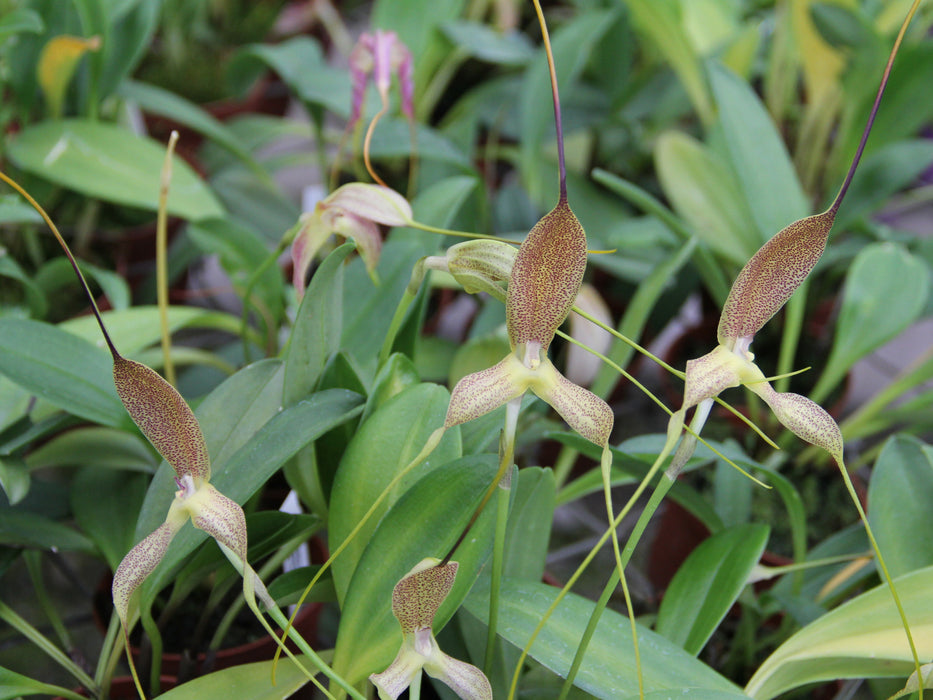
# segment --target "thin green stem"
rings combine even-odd
[[[48,595],[41,569],[41,561],[42,553],[37,550],[27,550],[23,555],[26,563],[35,594],[43,611],[56,634],[62,647],[70,651],[73,647],[73,643],[66,627]]]
[[[631,497],[568,580],[555,599],[545,612],[524,646],[516,665],[509,691],[508,700],[514,700],[521,671],[533,644],[557,607],[609,539],[613,530],[618,527],[658,472],[662,463],[670,453],[680,434],[679,431],[669,431],[667,440],[663,449],[649,471],[634,492]]]
[[[600,618],[616,586],[619,582],[618,571],[614,570],[606,584],[600,597],[591,615],[584,633],[577,648],[573,661],[563,684],[558,700],[566,700],[585,655],[586,650],[596,630]],[[622,565],[627,565],[647,525],[663,499],[675,481],[666,476],[662,476],[655,488],[648,502],[640,515],[621,555]]]
[[[498,625],[500,591],[503,572],[505,543],[509,509],[511,476],[509,472],[514,462],[515,435],[522,399],[519,397],[507,403],[505,421],[500,446],[500,463],[496,478],[489,489],[497,489],[497,513],[495,533],[493,545],[493,557],[491,569],[491,583],[484,669],[487,676],[491,674],[495,657]],[[451,552],[445,559],[445,563],[451,556],[482,511],[490,495],[488,490],[467,526]]]
[[[163,366],[166,381],[174,387],[177,383],[175,370],[171,355],[171,336],[168,315],[169,301],[168,297],[167,230],[167,203],[171,180],[172,158],[179,135],[174,129],[169,138],[161,175],[156,230],[156,258],[157,302],[159,311],[161,344],[164,361]]]
[[[898,594],[870,525],[869,521],[844,463],[840,460],[838,464],[841,473],[850,496],[859,514],[885,580],[889,588],[902,623],[914,663],[919,683],[919,700],[923,700],[923,694],[924,690],[920,668],[920,660],[907,618]]]
[[[65,654],[49,639],[6,604],[0,601],[0,618],[28,639],[32,645],[47,655],[80,683],[90,691],[96,693],[98,689],[97,683]]]

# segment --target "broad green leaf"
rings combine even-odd
[[[461,170],[472,172],[473,165],[468,155],[442,133],[423,124],[416,124],[416,141],[414,145],[418,158],[422,160],[432,160],[459,166]],[[373,134],[370,146],[370,153],[373,158],[409,157],[413,147],[408,123],[403,119],[386,118],[380,121]]]
[[[758,562],[767,542],[770,528],[761,524],[746,524],[732,527],[715,534],[703,542],[691,553],[678,570],[667,589],[658,612],[656,631],[692,654],[698,654],[738,598],[753,568]]]
[[[244,91],[268,68],[275,72],[288,87],[291,92],[304,102],[322,106],[342,117],[348,117],[350,111],[352,86],[348,73],[328,65],[317,41],[307,36],[291,38],[278,44],[255,44],[244,47],[232,59],[228,71],[232,83],[238,91]]]
[[[745,688],[745,693],[758,700],[767,700],[787,691],[814,682],[845,678],[862,678],[906,676],[914,670],[913,660],[902,624],[887,585],[883,584],[841,605],[803,628],[784,643],[760,666]],[[894,583],[908,620],[919,657],[924,660],[933,657],[933,608],[930,604],[930,591],[933,586],[933,567],[927,567],[895,579]]]
[[[341,610],[341,620],[334,656],[334,668],[351,682],[362,680],[371,673],[385,670],[402,644],[401,630],[391,611],[392,591],[395,585],[417,563],[427,556],[443,557],[455,543],[496,474],[497,462],[494,454],[461,458],[423,477],[390,509],[370,537],[365,537],[366,546],[349,586]],[[469,538],[457,550],[453,558],[460,564],[454,587],[435,618],[434,630],[440,630],[462,602],[491,550],[495,510],[487,507],[472,529]]]
[[[97,546],[112,571],[116,570],[122,559],[133,545],[134,528],[146,491],[149,479],[145,475],[125,471],[84,467],[72,482],[70,492],[72,509],[79,527]],[[110,496],[101,498],[102,494]]]
[[[644,700],[743,700],[747,700],[748,696],[739,692],[729,692],[721,690],[714,690],[690,688],[686,688],[675,691],[677,693],[667,690],[645,693]]]
[[[23,32],[34,33],[40,33],[44,30],[44,26],[41,16],[33,10],[20,7],[8,11],[0,19],[0,38]]]
[[[272,683],[273,662],[269,661],[239,665],[190,680],[175,688],[160,695],[165,700],[204,700],[208,698],[248,698],[252,700],[281,700],[290,696],[310,682],[304,672],[284,656],[275,669],[275,684]],[[307,669],[314,669],[313,663],[299,654],[298,659]]]
[[[5,457],[0,459],[0,485],[10,505],[15,505],[27,495],[30,485],[30,475],[28,469],[21,459]]]
[[[664,56],[680,80],[701,120],[705,123],[711,123],[714,114],[710,90],[704,75],[700,58],[694,49],[681,16],[681,4],[679,0],[624,0],[632,14],[634,24]]]
[[[29,320],[8,318],[0,320],[0,371],[18,384],[37,396],[68,412],[96,423],[117,427],[129,426],[129,419],[113,385],[111,360],[107,352],[53,326]]]
[[[874,466],[868,492],[868,513],[870,522],[891,576],[896,577],[922,567],[933,566],[933,523],[929,516],[929,506],[933,501],[933,448],[910,436],[897,434],[886,442]]]
[[[544,50],[540,47],[526,72],[519,97],[521,112],[521,139],[520,160],[522,179],[532,200],[549,208],[556,198],[557,173],[555,165],[542,158],[542,145],[553,142],[555,134],[550,81]],[[567,96],[586,64],[590,53],[614,22],[615,11],[592,11],[580,14],[574,19],[551,33],[551,41],[557,72],[559,90],[562,96]]]
[[[61,523],[33,512],[8,507],[0,509],[0,545],[40,549],[52,552],[75,551],[91,554],[96,553],[92,541],[79,532]]]
[[[409,0],[403,3],[393,2],[386,0],[378,0],[373,4],[371,20],[373,28],[395,31],[401,40],[413,54],[415,66],[419,65],[419,60],[427,49],[433,33],[446,23],[459,17],[465,4],[463,0],[451,0],[441,3],[430,0]]]
[[[194,130],[228,150],[246,165],[258,172],[261,168],[232,132],[220,121],[196,104],[172,92],[157,86],[126,79],[119,85],[118,92],[120,96],[137,104],[148,113],[157,115],[171,119]]]
[[[351,242],[341,246],[330,254],[316,269],[300,305],[285,355],[284,404],[288,405],[306,396],[312,392],[330,356],[339,350],[342,320],[343,282],[343,262],[356,246]]]
[[[43,122],[23,129],[11,143],[8,150],[9,157],[17,166],[30,173],[82,194],[106,201],[156,211],[158,204],[161,172],[165,156],[164,146],[113,124],[69,119],[61,121]],[[170,214],[193,220],[223,216],[223,211],[211,191],[186,163],[176,156],[173,162],[171,187],[167,207]]]
[[[79,265],[83,273],[92,283],[96,282],[114,310],[119,311],[125,310],[130,306],[131,294],[129,286],[124,278],[110,270],[81,261]],[[44,292],[47,299],[55,299],[57,294],[61,293],[63,288],[79,289],[77,279],[69,261],[63,256],[51,259],[40,267],[35,276],[35,282]]]
[[[211,483],[224,495],[242,505],[249,498],[289,459],[301,449],[331,429],[358,414],[361,409],[360,397],[349,392],[334,389],[316,394],[306,401],[300,402],[280,411],[257,431],[234,453],[220,464],[215,464]],[[191,527],[183,530],[176,536],[158,569],[150,577],[146,584],[147,590],[156,591],[164,585],[173,567],[184,559],[191,551],[208,537],[203,531]]]
[[[102,317],[114,344],[124,356],[132,356],[160,340],[160,320],[158,306],[135,306],[124,310],[103,312]],[[225,331],[234,334],[239,332],[240,319],[230,314],[188,306],[169,306],[168,311],[168,326],[170,334],[185,328],[199,328]],[[59,328],[96,345],[103,350],[106,346],[94,316],[86,315],[60,323]]]
[[[638,696],[639,688],[630,620],[608,608],[603,612],[574,684],[595,697],[611,700]],[[645,693],[670,689],[675,697],[685,689],[700,689],[742,696],[740,690],[732,683],[660,635],[639,626],[638,635],[642,675]],[[560,603],[531,647],[530,656],[558,674],[565,677],[595,604],[571,592]],[[526,646],[531,634],[558,594],[558,589],[541,583],[505,578],[500,593],[499,635],[520,649]],[[483,622],[488,617],[488,591],[474,590],[465,602],[465,609]]]
[[[821,402],[857,361],[900,333],[916,319],[925,306],[930,286],[928,269],[924,262],[900,246],[890,243],[878,243],[866,247],[857,256],[848,270],[834,340],[825,371],[811,393],[813,400]]]
[[[727,156],[758,230],[761,244],[788,224],[809,214],[809,207],[789,156],[780,136],[764,106],[748,84],[730,71],[712,64],[709,72],[711,85],[718,108],[719,125]]]
[[[506,535],[504,575],[514,578],[523,578],[534,581],[540,581],[544,573],[545,560],[547,556],[556,500],[556,484],[552,470],[535,467],[526,467],[518,472],[517,479],[513,482],[514,498],[510,513]]]
[[[68,689],[36,680],[0,666],[0,700],[12,700],[27,696],[39,694],[58,696],[72,700],[82,700],[85,696]]]
[[[465,20],[459,20],[444,23],[441,28],[444,34],[457,46],[466,51],[475,58],[493,63],[505,65],[526,65],[535,55],[535,51],[527,36],[517,31],[499,32],[484,24]]]
[[[336,473],[331,494],[328,529],[329,545],[333,552],[357,525],[392,479],[420,453],[432,432],[443,425],[449,401],[448,390],[433,384],[420,384],[408,388],[385,403],[362,424],[345,450]],[[459,430],[451,429],[428,459],[403,479],[333,564],[333,575],[339,600],[343,600],[358,562],[382,514],[421,477],[438,467],[461,455]]]
[[[102,62],[99,91],[101,97],[110,95],[133,73],[152,45],[152,38],[158,27],[162,10],[163,0],[118,0],[117,4],[109,3],[110,7],[102,10],[108,21],[112,22],[102,47]]]
[[[659,179],[667,197],[680,215],[685,218],[700,240],[733,264],[742,265],[756,252],[762,241],[755,229],[754,219],[742,193],[741,186],[727,164],[710,149],[694,138],[680,132],[666,132],[659,137],[656,143],[655,158]]]

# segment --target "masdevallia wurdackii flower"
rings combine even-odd
[[[314,210],[303,215],[299,229],[292,245],[291,255],[293,263],[293,283],[299,298],[303,297],[308,270],[317,252],[332,234],[354,241],[369,274],[375,280],[375,268],[378,262],[382,244],[379,226],[400,226],[412,224],[412,208],[405,198],[390,188],[381,185],[362,183],[349,183],[339,188],[315,205]]]
[[[210,461],[205,441],[196,417],[179,393],[157,373],[145,365],[124,358],[111,346],[114,364],[113,375],[118,394],[132,419],[161,455],[175,470],[178,489],[164,523],[130,550],[115,571],[112,587],[113,602],[127,636],[133,622],[134,594],[163,558],[173,537],[188,520],[214,538],[221,549],[243,578],[243,591],[248,601],[253,601],[256,594],[270,610],[274,605],[259,577],[247,562],[247,534],[244,513],[239,504],[225,496],[210,484]]]
[[[395,585],[392,596],[392,610],[402,629],[403,639],[401,647],[394,661],[384,672],[370,675],[370,681],[378,688],[380,700],[396,700],[416,679],[422,671],[446,684],[463,700],[492,700],[492,691],[488,680],[479,668],[453,658],[441,651],[435,638],[432,627],[438,610],[452,589],[459,564],[453,560],[443,564],[436,557],[423,560]]]

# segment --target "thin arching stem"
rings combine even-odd
[[[559,196],[560,202],[566,202],[567,198],[566,179],[566,172],[561,112],[555,64],[547,27],[539,0],[533,0],[541,31],[548,63],[555,119],[556,137],[558,156],[559,180]]]

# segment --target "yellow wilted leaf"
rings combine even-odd
[[[37,78],[42,89],[52,117],[57,118],[62,117],[65,92],[81,57],[88,51],[97,51],[102,43],[99,36],[87,38],[65,35],[61,35],[51,39],[42,49],[37,68]]]

